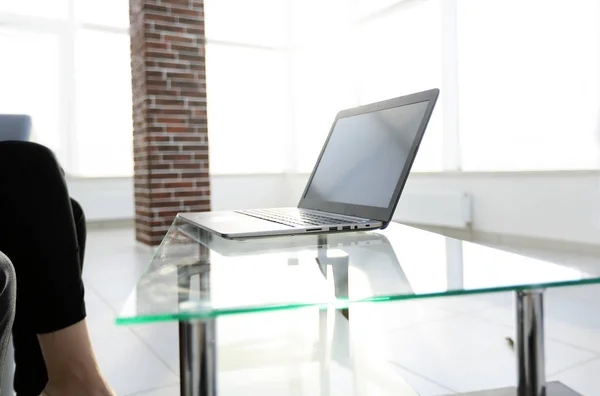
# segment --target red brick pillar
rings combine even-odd
[[[210,193],[207,130],[203,0],[130,0],[130,22],[133,99],[136,232],[137,240],[149,245],[159,244],[177,213],[189,211],[205,211],[210,209]]]

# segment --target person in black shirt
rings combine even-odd
[[[16,276],[16,311],[12,328],[16,367],[14,385],[17,396],[73,396],[77,395],[114,396],[98,367],[87,330],[82,273],[86,234],[84,213],[78,203],[70,199],[62,170],[52,152],[45,147],[35,143],[18,141],[1,141],[0,146],[0,251],[4,253],[2,259],[6,265],[6,256],[12,263]],[[0,333],[6,333],[10,326],[10,312],[0,312]],[[11,280],[6,268],[0,270],[0,287],[5,278]],[[0,343],[0,354],[6,345]]]

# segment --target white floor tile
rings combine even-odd
[[[600,289],[597,285],[576,286],[567,288],[548,289],[545,293],[544,307],[546,316],[551,318],[557,320],[572,324],[576,326],[591,330],[596,330],[600,331],[600,307],[598,304],[600,297]]]
[[[568,386],[577,392],[587,396],[592,396],[600,393],[600,376],[598,375],[600,372],[600,358],[549,377],[548,379],[552,381],[559,381]]]
[[[100,271],[90,276],[89,273],[84,276],[84,282],[87,287],[92,287],[109,305],[112,310],[116,313],[120,312],[123,307],[141,274],[135,273],[131,270],[125,271],[120,275],[116,275],[116,271],[107,270],[105,271]]]
[[[503,292],[499,293],[486,293],[470,295],[431,298],[431,304],[436,306],[441,309],[457,313],[472,313],[499,306],[511,306],[514,300],[513,293],[509,292]]]
[[[172,385],[164,387],[156,388],[151,390],[134,393],[135,394],[123,395],[124,396],[180,396],[180,389],[179,384],[175,384],[177,385]]]
[[[151,250],[137,245],[132,230],[126,230],[100,231],[93,231],[88,236],[83,274],[84,282],[95,289],[100,295],[111,307],[115,312],[119,312],[130,293],[148,264],[152,255]]]
[[[179,371],[179,365],[178,322],[163,322],[161,323],[145,324],[141,325],[129,326],[132,331],[144,342],[147,347],[153,350],[156,355],[160,357],[163,362],[170,368],[171,372],[178,375]]]
[[[217,341],[221,357],[219,361],[223,369],[227,369],[231,361],[243,362],[247,353],[261,355],[259,348],[280,348],[284,344],[288,344],[308,348],[311,352],[318,340],[318,309],[304,309],[302,310],[261,313],[222,317],[217,320]],[[132,331],[142,339],[170,368],[175,373],[179,373],[178,336],[178,324],[174,322],[159,323],[131,326]]]
[[[100,334],[92,330],[92,340],[101,369],[109,382],[119,395],[124,395],[158,387],[178,383],[178,377],[129,330],[124,327],[110,331]]]
[[[85,298],[88,326],[91,328],[98,329],[98,327],[107,328],[111,328],[115,326],[114,319],[116,315],[115,311],[103,300],[93,288],[86,284],[85,293]]]
[[[388,356],[390,360],[426,378],[430,378],[442,385],[460,392],[474,391],[483,389],[510,386],[516,384],[515,354],[507,345],[505,338],[509,332],[505,326],[496,325],[480,320],[464,316],[451,318],[390,333],[388,342],[390,346]],[[594,356],[592,353],[576,349],[550,340],[547,344],[547,371],[551,374],[585,361]]]
[[[403,300],[383,303],[365,304],[358,304],[350,309],[352,319],[364,322],[363,330],[369,333],[373,330],[384,333],[388,331],[399,330],[464,314],[488,310],[497,307],[507,307],[512,305],[513,299],[511,293],[495,293],[489,294],[407,300]]]
[[[398,371],[403,379],[421,396],[433,396],[450,395],[455,393],[454,391],[446,387],[442,387],[442,386],[422,377],[411,372],[403,368],[393,364],[394,370]]]
[[[119,395],[125,395],[144,390],[177,383],[178,377],[148,348],[142,342],[129,328],[114,325],[115,313],[92,289],[86,290],[86,305],[88,313],[87,321],[93,346],[101,369],[109,382]]]
[[[366,322],[382,331],[388,331],[405,328],[416,325],[428,322],[442,319],[458,315],[456,311],[445,307],[434,299],[425,299],[421,300],[415,300],[397,301],[381,303],[358,304],[350,308],[350,313],[352,320],[358,320]]]
[[[270,367],[221,373],[218,381],[220,393],[226,396],[234,395],[291,396],[345,396],[349,395],[362,396],[417,396],[417,393],[413,390],[399,377],[389,380],[381,378],[378,372],[356,376],[348,369],[335,363],[325,366],[315,363],[298,363],[300,364],[281,365],[277,367]]]
[[[596,303],[566,297],[561,294],[555,294],[555,290],[549,290],[545,303],[545,335],[547,339],[561,342],[573,346],[600,353],[600,309]],[[510,334],[514,334],[515,324],[515,309],[497,307],[486,310],[475,312],[472,316],[497,324],[509,327]]]
[[[550,290],[548,294],[559,297],[566,298],[578,301],[585,302],[589,302],[596,303],[600,298],[600,284],[594,284],[590,285],[585,285],[565,287],[558,288]]]
[[[354,394],[358,396],[369,395],[396,395],[417,396],[413,389],[404,379],[400,372],[391,365],[382,360],[375,362],[361,356],[356,359],[358,375],[351,371],[348,359],[349,351],[345,354],[340,352],[342,345],[331,346],[326,349],[315,349],[309,339],[300,339],[285,332],[276,336],[260,337],[243,343],[225,342],[219,348],[218,362],[219,366],[218,380],[219,384],[219,395],[285,395],[296,396],[321,395],[326,396]],[[165,394],[166,390],[161,389],[141,394],[158,395]],[[339,330],[332,329],[331,333],[325,331],[326,337],[331,338],[335,334],[339,335]],[[171,335],[174,328],[164,327],[158,331],[166,331]],[[319,360],[323,356],[332,356],[332,359]],[[136,328],[136,332],[140,333],[140,328]],[[328,362],[322,366],[321,361]],[[326,350],[328,355],[321,354]],[[171,353],[175,348],[166,352]]]

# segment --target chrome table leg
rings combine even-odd
[[[179,343],[180,365],[180,392],[181,396],[217,396],[216,333],[215,319],[205,320],[206,321],[182,322],[179,323]]]

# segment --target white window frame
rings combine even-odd
[[[62,160],[62,164],[67,172],[75,167],[78,158],[75,103],[76,99],[75,65],[76,59],[75,55],[76,35],[78,30],[91,30],[129,35],[129,29],[97,24],[77,22],[75,16],[75,0],[68,0],[68,19],[54,19],[35,16],[29,16],[0,12],[0,26],[7,27],[34,33],[53,34],[57,35],[59,46],[59,62],[60,66],[59,85],[60,96],[58,100],[60,113],[59,118],[60,144],[56,154]],[[74,177],[83,179],[114,178],[114,176],[101,176],[97,177]]]
[[[599,169],[565,170],[535,170],[479,171],[464,171],[462,167],[462,159],[460,133],[459,73],[458,30],[458,0],[439,0],[441,4],[441,25],[442,77],[441,96],[444,105],[442,119],[442,172],[426,172],[415,171],[414,173],[428,174],[451,173],[455,172],[470,173],[500,174],[523,173],[523,172],[548,174],[569,172],[573,173],[595,171]],[[380,17],[391,11],[410,6],[417,6],[420,2],[428,0],[397,0],[397,1],[381,9],[360,18],[355,23],[360,24],[371,21]],[[598,138],[596,144],[600,145],[600,110],[599,108],[597,134]],[[297,135],[297,131],[293,129],[291,143],[303,137]],[[295,163],[293,162],[289,164],[290,169],[297,169]],[[289,150],[293,152],[293,147]]]
[[[441,32],[442,36],[441,40],[442,58],[442,80],[441,95],[444,103],[443,112],[442,130],[443,142],[442,146],[443,152],[443,171],[448,172],[462,171],[461,162],[459,121],[459,107],[458,92],[459,88],[458,57],[458,40],[457,19],[458,9],[457,0],[445,0],[441,2],[441,19],[442,27]]]
[[[60,52],[59,56],[60,70],[59,126],[61,133],[61,142],[58,154],[65,162],[65,169],[72,169],[77,162],[77,134],[75,128],[75,38],[77,29],[85,29],[124,34],[128,34],[129,29],[86,23],[77,23],[74,14],[75,0],[68,0],[69,8],[68,18],[64,20],[4,13],[0,13],[0,25],[32,32],[54,34],[58,37]],[[458,92],[459,86],[458,67],[457,0],[441,0],[442,62],[442,82],[441,93],[443,100],[443,165],[442,172],[462,172],[461,161],[459,123],[459,107]],[[286,153],[283,173],[300,173],[294,147],[298,139],[302,139],[295,126],[294,96],[292,90],[293,82],[292,47],[294,34],[292,30],[293,10],[292,2],[288,1],[286,11],[287,27],[285,45],[281,47],[256,45],[239,42],[224,41],[207,38],[206,42],[211,44],[282,52],[287,55],[288,94],[287,96],[290,126],[289,133],[285,135],[285,141],[283,149]],[[377,18],[393,9],[413,5],[423,0],[400,0],[361,19],[355,23],[362,23]],[[517,173],[520,171],[497,171],[483,173]],[[530,172],[551,173],[556,171],[539,170]],[[599,116],[598,137],[600,142],[600,114]],[[425,173],[440,173],[438,172],[421,172]],[[357,5],[350,2],[350,6]]]

